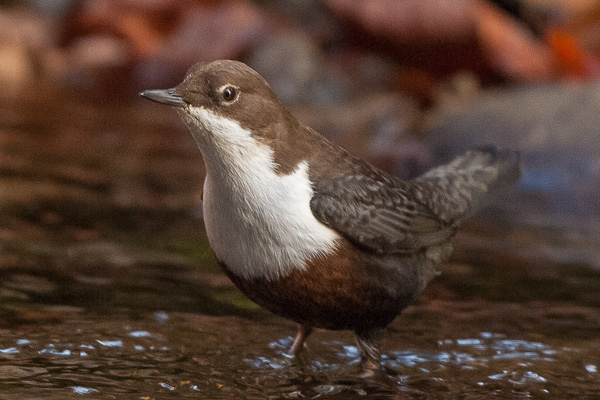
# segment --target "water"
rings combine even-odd
[[[309,340],[307,350],[299,359],[291,359],[284,353],[296,331],[294,324],[267,313],[246,300],[218,270],[205,241],[197,206],[203,165],[194,144],[174,115],[149,105],[99,106],[79,101],[56,102],[51,89],[42,96],[0,103],[3,118],[0,127],[0,399],[74,398],[122,399],[204,398],[209,399],[379,399],[598,398],[600,391],[599,358],[600,336],[600,273],[597,267],[599,240],[584,229],[554,230],[545,226],[507,225],[480,217],[465,225],[456,242],[456,255],[418,301],[391,324],[384,339],[383,374],[366,380],[358,377],[358,354],[350,332],[316,331]]]
[[[169,396],[223,399],[240,398],[319,398],[330,399],[353,398],[486,398],[492,394],[502,398],[593,398],[599,389],[597,338],[563,338],[542,325],[532,326],[539,312],[551,313],[568,326],[598,316],[584,314],[586,310],[554,310],[548,305],[523,305],[449,301],[441,311],[437,301],[426,301],[410,309],[393,323],[386,337],[382,364],[385,372],[382,376],[368,380],[358,378],[358,353],[348,332],[317,331],[311,338],[306,353],[298,360],[290,359],[284,352],[291,343],[294,325],[256,309],[244,318],[234,315],[208,315],[207,311],[187,312],[174,305],[168,310],[154,309],[153,305],[166,305],[173,293],[146,295],[147,307],[113,301],[133,291],[131,287],[114,289],[103,285],[103,295],[88,300],[86,307],[33,301],[3,301],[3,313],[12,313],[12,318],[4,318],[0,334],[0,388],[3,399],[70,398],[165,398]],[[511,333],[479,331],[488,318],[508,318],[494,327]],[[55,291],[74,298],[73,305],[78,303],[76,293],[64,293],[74,289],[56,282]],[[89,284],[88,293],[98,292],[97,284]],[[189,271],[190,280],[198,279],[197,272]],[[514,324],[528,325],[516,330]]]

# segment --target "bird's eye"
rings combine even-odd
[[[225,87],[222,93],[222,96],[225,101],[230,102],[236,99],[237,95],[237,89],[231,86],[226,86],[228,87]]]

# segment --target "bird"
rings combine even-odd
[[[520,176],[519,151],[491,147],[469,150],[449,162],[410,180],[401,180],[358,158],[298,121],[279,99],[262,76],[244,63],[230,59],[193,64],[181,83],[174,88],[145,90],[139,94],[150,100],[174,107],[189,129],[201,153],[206,171],[202,196],[204,223],[209,243],[223,271],[249,299],[273,313],[298,323],[298,331],[288,351],[291,356],[297,356],[315,328],[354,331],[363,371],[380,369],[382,336],[387,325],[418,297],[429,281],[437,275],[437,265],[449,259],[453,249],[452,240],[461,221],[503,189],[513,185]]]

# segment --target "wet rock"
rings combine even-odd
[[[312,38],[298,30],[271,35],[263,42],[255,48],[247,61],[250,66],[255,69],[265,78],[282,101],[286,103],[325,104],[338,103],[348,98],[349,90],[349,82],[348,77],[326,64],[323,52]]]
[[[428,131],[428,138],[439,157],[446,159],[468,148],[489,145],[519,149],[522,153],[522,166],[521,195],[500,205],[512,219],[538,226],[569,226],[573,228],[598,230],[600,218],[600,143],[597,132],[600,125],[600,87],[598,83],[588,85],[572,83],[568,85],[551,85],[525,86],[508,89],[483,92],[451,110],[437,109]]]
[[[575,38],[579,45],[597,57],[600,55],[600,36],[598,33],[598,24],[600,20],[600,3],[593,0],[578,1],[560,0],[554,0],[545,2],[531,1],[531,6],[540,8],[553,16],[560,21],[565,32],[570,34]]]
[[[394,46],[382,46],[383,51],[390,52],[390,47],[400,47],[400,54],[411,54],[402,60],[406,64],[415,65],[436,75],[468,69],[492,81],[500,78],[521,81],[545,81],[562,77],[576,76],[586,78],[598,75],[598,36],[591,33],[591,26],[598,26],[598,2],[588,1],[581,2],[557,1],[541,2],[533,1],[510,2],[511,6],[519,9],[511,15],[490,2],[464,0],[451,3],[437,0],[395,1],[326,0],[326,4],[344,20],[350,21],[352,28],[358,27],[377,39],[390,41]],[[377,45],[378,41],[365,35],[357,35],[361,44],[366,47]],[[557,28],[560,33],[558,42],[554,34]]]
[[[34,75],[33,70],[33,64],[30,58],[26,47],[22,42],[9,40],[0,38],[0,84],[6,91],[15,92],[31,81]]]
[[[501,76],[518,81],[545,81],[554,78],[558,75],[550,49],[545,43],[536,37],[519,21],[510,17],[499,9],[486,2],[477,2],[473,8],[474,22],[477,37],[481,44],[483,56],[487,61]]]
[[[73,42],[65,52],[65,65],[71,71],[64,71],[66,81],[74,82],[83,79],[83,75],[88,74],[93,75],[94,72],[102,69],[123,66],[128,61],[128,57],[126,44],[114,37],[107,35],[96,34],[84,36]]]
[[[351,41],[367,51],[376,50],[393,58],[403,65],[410,67],[427,76],[427,80],[436,80],[438,76],[466,69],[476,71],[481,74],[490,74],[490,68],[482,55],[475,35],[473,10],[475,1],[463,0],[450,3],[436,0],[418,1],[380,1],[326,0],[325,3],[346,22],[346,35]]]
[[[261,7],[271,13],[271,17],[275,20],[275,25],[279,26],[294,27],[316,39],[320,44],[328,47],[337,45],[339,42],[344,40],[343,35],[342,25],[339,19],[325,3],[321,0],[280,0],[276,1],[260,1]]]
[[[431,154],[426,144],[413,133],[420,117],[420,112],[415,102],[406,97],[391,93],[384,93],[365,96],[354,101],[328,106],[298,106],[292,108],[293,113],[304,123],[358,156],[366,159],[391,173],[404,178],[414,177],[431,164]]]
[[[49,15],[57,17],[64,17],[69,11],[77,0],[55,0],[50,2],[43,0],[28,0],[27,3],[37,12],[44,15]]]
[[[349,0],[327,0],[324,2],[337,13],[343,17],[357,22],[373,33],[393,38],[399,41],[408,41],[418,39],[430,40],[434,38],[448,41],[459,40],[473,31],[471,25],[473,2],[468,0],[462,0],[451,3],[437,0],[416,1],[412,0],[403,2],[370,0],[371,1]]]
[[[197,61],[238,57],[262,35],[266,32],[269,22],[260,10],[248,0],[225,0],[200,2],[138,1],[101,0],[97,1],[70,1],[66,0],[50,6],[37,1],[33,6],[40,14],[28,12],[26,18],[10,17],[7,32],[20,31],[17,37],[24,37],[24,31],[32,25],[32,21],[37,22],[44,34],[34,36],[36,42],[29,40],[31,35],[26,35],[26,58],[44,78],[58,81],[73,87],[84,89],[93,99],[130,100],[135,92],[142,88],[175,84],[190,66]],[[14,44],[8,50],[1,40],[7,35],[4,29],[0,37],[0,54],[12,55],[1,59],[10,61],[10,68],[6,67],[7,62],[0,64],[0,75],[13,76],[17,72],[24,76],[31,67],[21,68],[23,58]],[[0,14],[0,21],[4,28],[5,14]]]
[[[10,10],[0,9],[0,46],[0,85],[2,85],[4,95],[16,94],[36,78],[38,74],[36,70],[39,66],[35,56],[41,51],[50,47],[53,43],[53,37],[55,33],[55,26],[52,22],[42,18],[32,12],[20,9]]]
[[[398,82],[402,80],[406,73],[396,62],[375,53],[365,52],[347,52],[333,60],[339,65],[350,75],[352,89],[355,96],[363,96],[375,93],[386,93],[394,90],[398,88]],[[402,94],[407,94],[407,90],[399,90]]]
[[[269,21],[262,12],[249,1],[243,0],[224,0],[213,2],[197,2],[190,6],[184,7],[178,14],[179,23],[162,39],[157,49],[143,59],[136,69],[135,76],[138,81],[143,81],[147,85],[172,85],[179,82],[187,69],[196,62],[220,59],[235,59],[267,33]]]

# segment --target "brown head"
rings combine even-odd
[[[195,107],[203,107],[228,118],[238,121],[243,128],[259,131],[275,121],[286,117],[283,112],[285,109],[266,81],[255,71],[244,63],[228,60],[221,60],[208,63],[199,63],[190,68],[183,82],[178,85],[175,90],[181,97],[184,102]]]
[[[219,133],[225,139],[235,139],[235,137],[226,137],[228,132],[218,132],[221,127],[220,121],[233,121],[243,129],[251,133],[252,138],[259,143],[270,147],[274,153],[273,158],[280,172],[287,173],[295,169],[298,163],[313,152],[306,140],[309,137],[318,137],[319,135],[301,125],[279,100],[266,81],[255,71],[243,63],[229,60],[220,60],[207,63],[201,62],[190,68],[183,82],[174,88],[165,90],[147,90],[140,93],[144,97],[160,103],[178,107],[183,118],[186,122],[204,154],[207,146],[204,139],[216,140]],[[229,140],[228,145],[235,145],[239,142]],[[213,116],[223,120],[215,122]],[[228,128],[229,134],[234,132]]]

